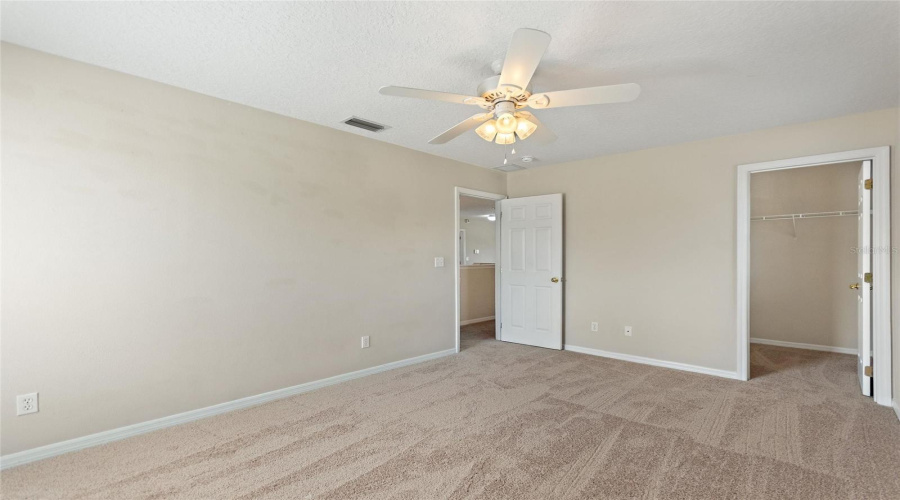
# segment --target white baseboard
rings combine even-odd
[[[859,352],[857,349],[828,346],[813,344],[800,343],[766,339],[754,338],[750,338],[750,342],[754,343],[784,347],[821,351],[855,355]]]
[[[699,366],[632,355],[594,349],[571,345],[565,345],[564,350],[597,356],[654,366],[710,375],[730,379],[741,380],[736,371],[730,371],[715,369]]]
[[[285,388],[173,415],[131,425],[11,454],[0,457],[0,470],[115,441],[169,427],[273,401],[362,377],[439,358],[456,353],[455,348],[406,359]]]
[[[898,420],[900,420],[900,405],[897,400],[892,400],[892,407],[896,416],[897,416]]]
[[[495,316],[491,316],[489,317],[479,318],[460,321],[460,326],[463,326],[476,323],[488,321],[493,320],[495,320]]]

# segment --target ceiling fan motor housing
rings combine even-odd
[[[515,102],[508,100],[503,100],[495,103],[493,111],[494,111],[494,116],[499,118],[502,114],[514,114],[517,108],[517,106]]]
[[[531,95],[531,83],[524,89],[511,85],[500,86],[500,75],[494,75],[481,82],[477,89],[476,93],[489,102],[493,103],[495,106],[501,102],[506,101],[512,102],[516,108],[524,107],[528,99]]]

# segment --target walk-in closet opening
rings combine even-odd
[[[871,395],[871,379],[863,373],[860,382],[857,371],[860,342],[871,345],[871,310],[870,289],[871,266],[867,258],[871,243],[871,173],[870,162],[849,162],[753,173],[751,177],[750,272],[750,378],[768,376],[798,378],[823,389]]]

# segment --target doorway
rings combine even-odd
[[[841,387],[874,396],[876,404],[891,405],[890,348],[890,235],[888,147],[863,150],[739,166],[738,171],[738,371],[745,379],[760,376],[779,370],[801,373],[827,371]],[[821,365],[821,370],[807,368]]]
[[[505,195],[460,188],[456,188],[454,193],[455,199],[456,240],[455,244],[456,352],[473,343],[497,337],[498,325],[497,319],[499,307],[498,279],[499,267],[495,265],[499,254],[500,240],[496,203],[500,200],[507,199]]]
[[[459,198],[459,246],[458,250],[459,298],[460,349],[463,350],[482,341],[495,338],[495,317],[496,285],[495,281],[497,245],[497,218],[494,200],[461,194]]]
[[[785,376],[811,378],[810,382],[844,392],[855,393],[857,370],[858,318],[868,321],[871,311],[861,316],[857,310],[862,290],[847,287],[856,281],[858,258],[858,227],[862,221],[859,208],[857,182],[863,162],[848,162],[801,168],[751,173],[750,277],[750,378]],[[870,378],[863,393],[870,394]],[[864,326],[867,341],[871,331]],[[869,210],[863,210],[864,217],[870,217]]]
[[[472,334],[482,340],[491,338],[505,342],[561,350],[563,346],[563,221],[563,195],[559,193],[510,199],[505,196],[460,188],[455,188],[455,252],[456,352],[461,350],[461,328],[474,324],[480,325],[478,329],[470,328]],[[463,273],[473,276],[477,269],[484,278],[483,266],[493,265],[493,286],[480,284],[479,291],[492,289],[494,306],[492,313],[464,313],[462,309],[467,301],[461,294],[470,292],[470,287],[464,283]],[[490,253],[481,253],[487,245],[473,243],[475,217],[492,222],[495,245]],[[461,207],[475,206],[477,211],[462,213]],[[465,229],[465,245],[461,240],[461,230],[468,225],[471,229]],[[489,302],[483,299],[479,303],[479,307],[485,307]],[[476,281],[472,276],[468,283]]]

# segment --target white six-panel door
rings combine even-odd
[[[562,193],[539,196],[502,200],[498,203],[501,211],[500,223],[501,237],[500,281],[501,289],[500,339],[504,341],[562,350],[562,276],[563,262],[562,229]]]

